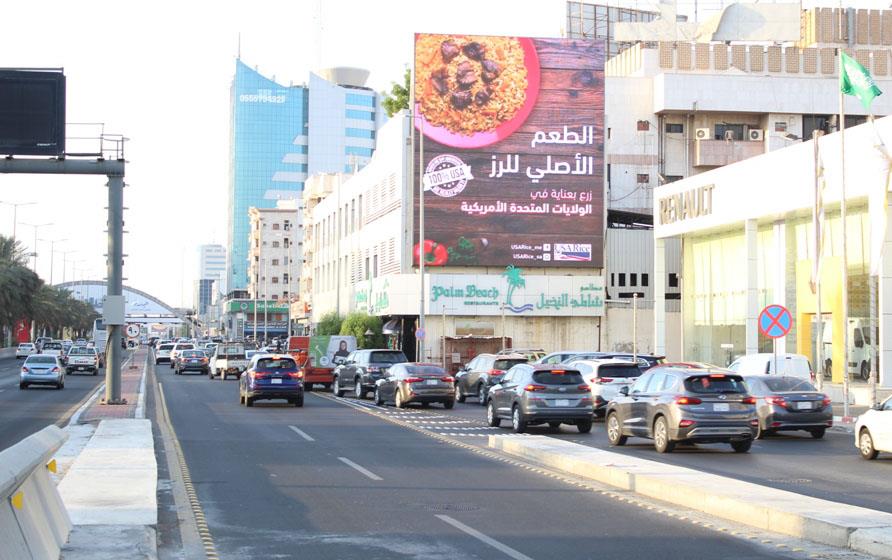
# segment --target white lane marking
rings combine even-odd
[[[364,475],[373,480],[380,481],[384,479],[375,474],[358,464],[345,457],[338,457],[338,459],[347,465],[353,468]]]
[[[309,442],[315,441],[315,439],[307,434],[306,433],[295,426],[291,425],[287,426],[297,434],[307,441],[311,441]]]
[[[447,515],[437,514],[436,517],[458,529],[498,550],[514,560],[531,560],[533,559],[512,548],[462,523]]]

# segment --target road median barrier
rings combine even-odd
[[[881,558],[892,559],[892,514],[855,506],[833,502],[691,469],[625,455],[541,436],[514,438],[502,436],[489,436],[488,444],[490,448],[578,476],[669,503],[764,530],[865,553]]]
[[[0,555],[0,560],[18,560],[23,558],[56,560],[72,528],[72,524],[59,493],[50,477],[50,471],[57,468],[53,456],[66,440],[68,435],[57,426],[51,425],[0,452]]]

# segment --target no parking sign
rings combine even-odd
[[[758,319],[759,332],[765,336],[774,339],[784,337],[791,331],[793,323],[792,316],[789,310],[781,305],[773,304],[765,307],[761,312]]]

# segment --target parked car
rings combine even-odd
[[[174,373],[178,375],[188,371],[197,371],[203,374],[208,374],[210,370],[209,360],[205,353],[201,350],[183,350],[173,359],[174,369]]]
[[[155,363],[156,365],[162,362],[171,362],[171,351],[174,347],[176,343],[163,343],[165,344],[160,344],[155,352]]]
[[[509,348],[498,351],[496,355],[521,355],[526,358],[528,362],[535,362],[544,357],[546,353],[543,349],[523,348]]]
[[[864,459],[871,460],[875,459],[880,452],[892,452],[892,397],[889,397],[882,403],[860,415],[855,425],[855,444]]]
[[[569,350],[565,350],[563,351],[553,352],[546,355],[531,363],[544,364],[556,364],[572,361],[570,359],[581,354],[590,354],[594,352],[590,351],[576,350],[577,351]]]
[[[240,377],[239,386],[240,404],[244,404],[251,408],[256,400],[283,399],[298,407],[302,407],[304,403],[303,375],[295,361],[290,355],[260,355]]]
[[[88,348],[85,346],[72,346],[67,355],[64,363],[65,373],[68,374],[75,372],[91,373],[93,375],[97,375],[100,367],[98,354],[94,348]]]
[[[40,354],[58,357],[64,356],[64,350],[61,341],[49,341],[42,344]]]
[[[172,370],[174,368],[177,357],[182,351],[195,349],[195,344],[188,342],[178,342],[171,348],[170,355],[170,366]]]
[[[788,431],[803,430],[809,432],[816,440],[824,437],[826,428],[833,426],[833,412],[830,398],[816,389],[809,381],[796,377],[766,375],[744,376],[749,393],[756,398],[759,424],[756,438],[760,439],[779,431]]]
[[[522,363],[510,368],[500,381],[490,389],[487,407],[487,423],[492,427],[498,427],[503,419],[510,420],[514,432],[523,433],[528,426],[547,423],[550,427],[556,429],[562,424],[575,425],[580,433],[587,433],[591,431],[593,420],[592,400],[590,390],[579,371],[559,366]]]
[[[369,392],[374,391],[377,381],[383,378],[388,369],[395,364],[409,361],[401,350],[379,349],[363,349],[351,352],[347,357],[344,363],[335,368],[333,375],[333,383],[332,390],[335,395],[341,397],[351,386],[353,390],[353,397],[361,399]]]
[[[384,377],[376,381],[374,401],[379,406],[392,401],[397,408],[403,408],[411,403],[419,403],[425,407],[432,403],[442,403],[447,410],[454,407],[455,399],[454,378],[438,365],[426,363],[398,363],[389,368]]]
[[[455,389],[457,402],[464,402],[468,396],[476,397],[480,406],[485,406],[487,402],[487,396],[490,388],[501,381],[504,374],[515,365],[528,363],[528,359],[524,356],[519,354],[479,354],[456,374],[456,385]]]
[[[742,356],[735,360],[727,369],[741,375],[782,375],[811,381],[815,381],[815,375],[808,358],[801,354],[783,353],[776,354],[777,367],[775,367],[775,353],[756,353]]]
[[[624,445],[630,436],[652,439],[657,453],[671,452],[678,443],[729,443],[735,452],[742,453],[749,451],[758,428],[755,398],[750,395],[742,377],[727,370],[700,370],[659,366],[646,371],[632,386],[620,389],[619,394],[607,407],[606,428],[611,446]]]
[[[20,390],[26,389],[31,385],[52,385],[59,389],[64,388],[65,380],[65,374],[64,369],[57,355],[36,354],[28,357],[23,364],[21,369],[19,386]]]
[[[566,359],[561,363],[568,364],[573,361],[584,360],[600,360],[611,359],[622,360],[636,363],[642,371],[646,370],[657,365],[661,365],[665,361],[665,356],[660,356],[641,354],[635,354],[623,352],[599,352],[588,352],[575,355]]]
[[[23,359],[33,354],[36,354],[37,352],[36,346],[32,343],[21,343],[17,346],[15,355],[16,359]]]
[[[571,362],[566,367],[578,370],[586,383],[590,385],[593,401],[593,408],[596,417],[601,418],[605,416],[607,404],[617,396],[621,388],[630,386],[642,373],[639,367],[634,363],[628,361],[612,359],[604,360],[583,360]]]

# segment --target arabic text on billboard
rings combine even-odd
[[[415,163],[423,159],[425,239],[419,244],[418,220],[415,224],[415,258],[424,253],[426,265],[485,266],[514,265],[589,268],[602,266],[603,240],[603,178],[604,44],[590,41],[482,36],[415,34]]]

